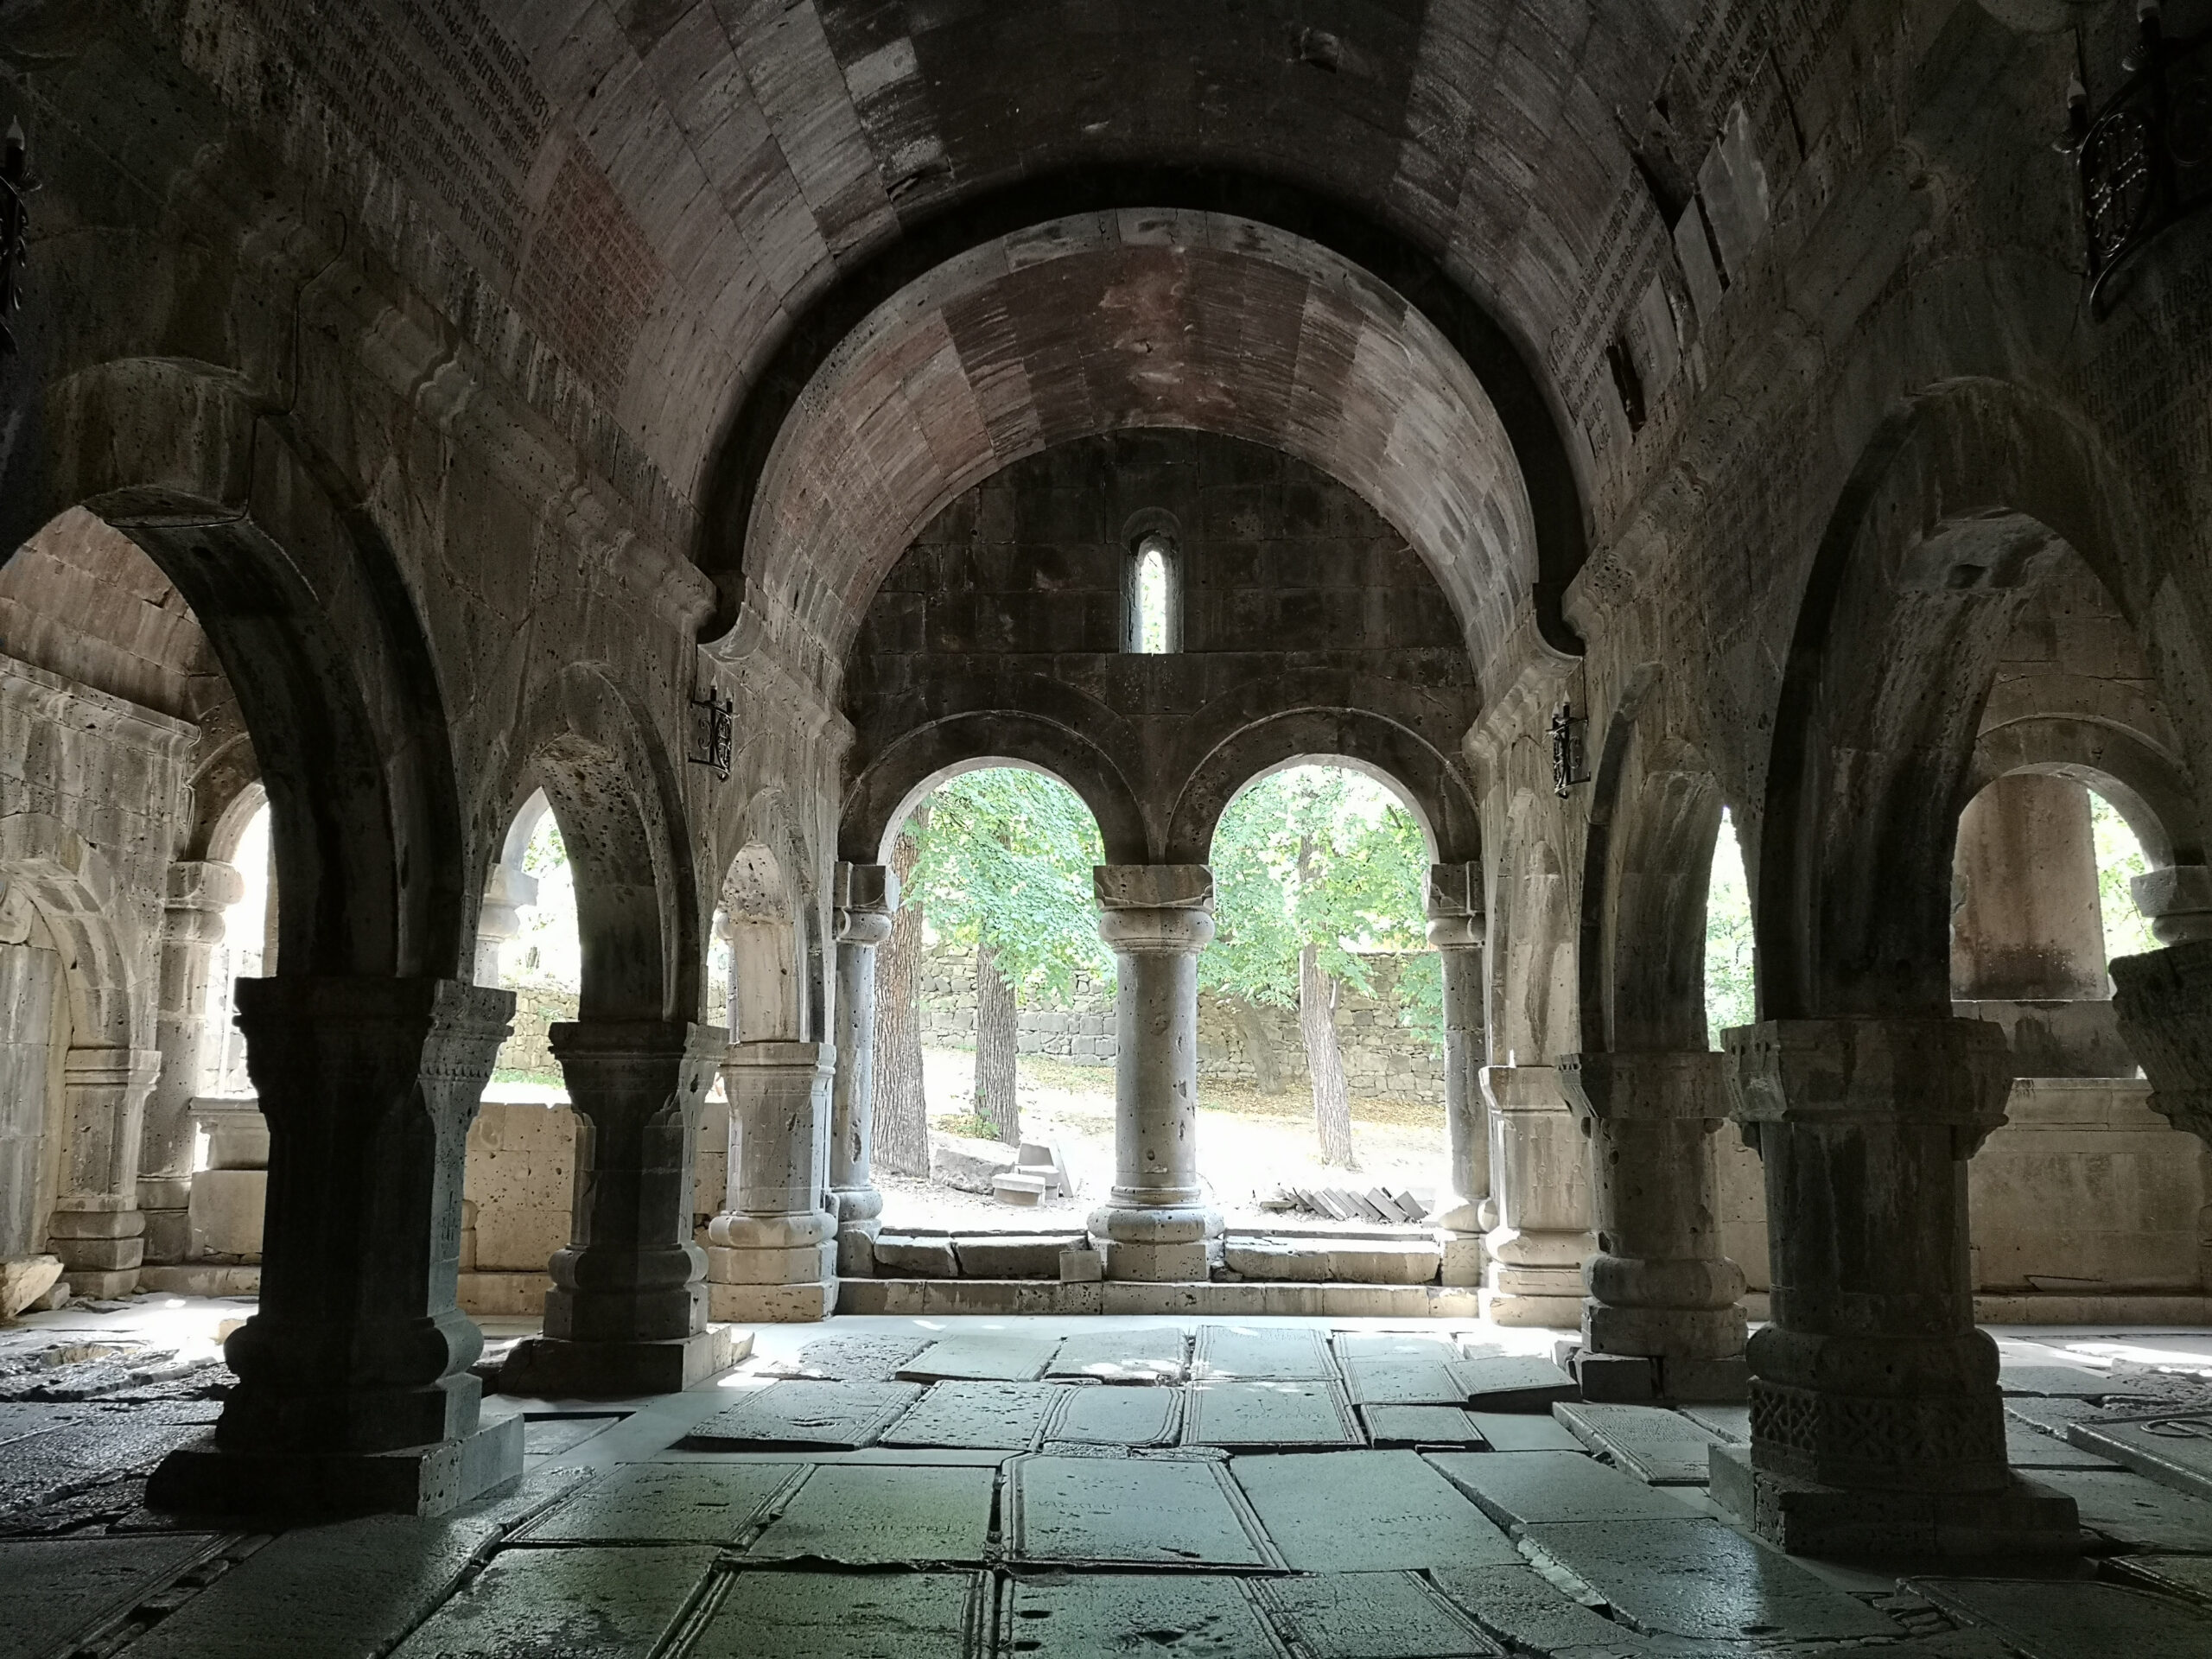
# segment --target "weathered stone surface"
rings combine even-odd
[[[721,1599],[690,1652],[699,1659],[747,1659],[765,1653],[834,1659],[916,1659],[922,1655],[944,1655],[948,1659],[983,1659],[981,1632],[988,1627],[989,1580],[980,1573],[861,1573],[755,1570],[733,1573]]]
[[[1460,1358],[1462,1352],[1447,1332],[1413,1331],[1339,1331],[1333,1332],[1329,1339],[1341,1366],[1355,1361],[1382,1359],[1414,1361]]]
[[[1224,1468],[1213,1462],[1027,1455],[1008,1463],[1001,1521],[1009,1556],[1020,1562],[1073,1564],[1082,1562],[1258,1567],[1273,1564],[1269,1554],[1247,1525]]]
[[[920,1385],[902,1382],[827,1382],[787,1379],[747,1390],[744,1396],[695,1425],[682,1443],[694,1448],[766,1451],[786,1447],[840,1449],[871,1445],[921,1396]]]
[[[623,1549],[582,1547],[557,1550],[505,1551],[462,1591],[443,1605],[395,1651],[406,1659],[438,1659],[454,1653],[560,1654],[582,1659],[623,1659],[650,1648],[664,1637],[715,1559],[711,1548],[653,1547]]]
[[[1486,1659],[1495,1651],[1473,1623],[1414,1573],[1353,1571],[1255,1582],[1255,1595],[1313,1659]]]
[[[771,1560],[807,1557],[850,1565],[981,1563],[990,1529],[995,1471],[989,1467],[924,1467],[834,1463],[817,1466],[746,1552],[749,1559]]]
[[[2078,1507],[2081,1524],[2130,1549],[2184,1552],[2212,1551],[2212,1502],[2170,1489],[2133,1471],[2069,1469],[2038,1469],[2032,1478],[2039,1484],[2072,1499]]]
[[[1203,1325],[1198,1327],[1191,1369],[1192,1378],[1202,1381],[1243,1380],[1334,1380],[1338,1376],[1323,1333],[1307,1328]]]
[[[1058,1408],[1043,1429],[1051,1442],[1135,1446],[1173,1445],[1178,1441],[1185,1391],[1168,1388],[1118,1387],[1078,1387],[1061,1389]]]
[[[1061,1343],[1047,1371],[1052,1376],[1086,1377],[1109,1383],[1179,1381],[1185,1371],[1190,1339],[1179,1327],[1159,1325],[1072,1335]]]
[[[1452,1484],[1410,1451],[1376,1451],[1349,1453],[1236,1457],[1230,1469],[1287,1565],[1303,1571],[1359,1572],[1416,1569],[1450,1565],[1509,1564],[1519,1559],[1511,1543]]]
[[[2093,1399],[2126,1391],[2124,1384],[2103,1372],[2066,1366],[2005,1363],[1999,1368],[2000,1388],[2007,1395]]]
[[[1224,1264],[1230,1271],[1248,1278],[1300,1282],[1419,1284],[1436,1279],[1441,1262],[1441,1249],[1432,1241],[1337,1240],[1239,1234],[1224,1243]]]
[[[993,1179],[1016,1167],[1018,1148],[1002,1143],[938,1134],[931,1137],[931,1179],[957,1190],[988,1197],[993,1193]]]
[[[947,1382],[931,1385],[921,1399],[880,1437],[886,1446],[935,1446],[1019,1451],[1032,1448],[1071,1390],[1065,1385],[1044,1382]]]
[[[1565,1402],[1554,1407],[1554,1415],[1593,1451],[1608,1454],[1615,1465],[1649,1484],[1702,1485],[1708,1480],[1709,1449],[1722,1439],[1678,1412],[1648,1407]]]
[[[1310,1445],[1358,1446],[1364,1441],[1357,1417],[1338,1384],[1317,1382],[1194,1382],[1185,1389],[1183,1444],[1261,1447]]]
[[[2117,1585],[2048,1583],[1931,1578],[1914,1580],[1914,1586],[1955,1617],[1991,1628],[2031,1659],[2092,1659],[2113,1653],[2178,1654],[2212,1650],[2212,1614],[2181,1600]]]
[[[762,1368],[781,1375],[833,1380],[894,1381],[898,1369],[931,1345],[927,1338],[868,1335],[841,1335],[817,1338],[802,1345],[797,1362],[772,1362]]]
[[[1500,1452],[1556,1451],[1582,1453],[1586,1450],[1574,1435],[1551,1416],[1530,1414],[1470,1411],[1467,1414],[1491,1449]]]
[[[0,1650],[28,1656],[73,1649],[73,1637],[88,1637],[95,1626],[162,1586],[216,1539],[204,1533],[150,1537],[99,1537],[0,1540],[0,1578],[5,1578],[10,1599],[5,1637],[0,1637]]]
[[[1468,1495],[1497,1524],[1515,1526],[1557,1522],[1669,1521],[1693,1519],[1697,1513],[1681,1502],[1618,1471],[1602,1466],[1583,1454],[1560,1452],[1492,1452],[1482,1453],[1428,1453],[1427,1460]]]
[[[1461,1387],[1463,1402],[1471,1409],[1500,1412],[1546,1410],[1555,1402],[1576,1399],[1580,1392],[1572,1376],[1549,1360],[1534,1357],[1507,1356],[1491,1358],[1471,1358],[1453,1362],[1452,1373]]]
[[[960,1272],[968,1276],[996,1279],[1023,1278],[1058,1279],[1061,1251],[1083,1243],[1082,1235],[995,1236],[957,1236],[951,1240]]]
[[[10,1320],[42,1298],[61,1276],[62,1264],[59,1257],[42,1254],[0,1261],[0,1320]]]
[[[1529,1522],[1519,1536],[1539,1566],[1554,1561],[1601,1593],[1618,1618],[1648,1633],[1696,1640],[1736,1641],[1764,1637],[1809,1641],[1889,1637],[1898,1634],[1898,1625],[1772,1550],[1763,1548],[1720,1522],[1686,1513],[1680,1519]]]
[[[1376,1446],[1451,1446],[1454,1445],[1481,1446],[1484,1438],[1471,1414],[1455,1406],[1419,1405],[1363,1405],[1358,1408],[1370,1442]]]
[[[807,1465],[791,1462],[741,1463],[638,1464],[605,1472],[556,1504],[524,1529],[522,1535],[536,1542],[639,1542],[734,1544],[780,1493],[796,1484]]]
[[[1060,1344],[1056,1338],[988,1331],[971,1333],[958,1333],[937,1342],[900,1368],[898,1375],[905,1380],[926,1382],[947,1380],[1029,1381],[1040,1377]]]
[[[2009,1418],[2005,1426],[2008,1463],[2018,1469],[2091,1468],[2113,1468],[2120,1466],[2117,1461]]]
[[[1573,1599],[1545,1577],[1518,1561],[1510,1565],[1449,1565],[1433,1569],[1430,1575],[1438,1586],[1491,1636],[1523,1652],[1577,1656],[1577,1659],[1611,1659],[1650,1652],[1650,1645],[1641,1636]]]
[[[1365,1405],[1464,1405],[1469,1395],[1464,1382],[1445,1351],[1432,1357],[1416,1357],[1339,1356],[1347,1390],[1355,1403]]]
[[[1211,1659],[1275,1659],[1280,1651],[1243,1580],[1225,1577],[1100,1574],[1063,1582],[1014,1581],[1008,1591],[1007,1625],[1018,1634],[1023,1650],[1042,1659],[1094,1659],[1095,1656],[1141,1652],[1147,1648],[1206,1656]]]

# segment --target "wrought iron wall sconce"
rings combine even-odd
[[[1549,725],[1552,750],[1552,767],[1554,794],[1562,800],[1567,798],[1572,788],[1592,781],[1583,770],[1583,750],[1581,730],[1587,720],[1572,715],[1571,702],[1562,702],[1553,716]]]
[[[712,767],[721,781],[728,781],[732,771],[734,751],[734,698],[720,696],[711,685],[706,696],[690,700],[696,715],[695,750],[686,757],[693,763]]]
[[[2128,77],[2101,109],[2092,114],[2081,79],[2069,88],[2069,148],[2079,174],[2093,316],[2102,317],[2109,305],[2108,283],[2116,271],[2161,232],[2212,200],[2212,29],[2178,41],[2166,39],[2157,0],[2144,0],[2139,7],[2139,43],[2121,64]]]

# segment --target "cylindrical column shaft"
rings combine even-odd
[[[243,895],[241,874],[227,862],[179,861],[169,866],[162,939],[157,1044],[162,1068],[144,1108],[137,1180],[138,1207],[145,1217],[144,1260],[148,1264],[181,1262],[189,1249],[188,1206],[195,1135],[192,1113],[201,1076],[208,972],[213,950],[223,939],[225,911]]]
[[[828,1177],[837,1228],[838,1271],[849,1276],[874,1273],[873,1242],[880,1229],[883,1199],[872,1178],[875,1007],[875,951],[890,936],[899,894],[896,876],[885,866],[840,864],[837,874],[839,904],[835,909],[836,993],[833,1035],[838,1060],[832,1088]]]
[[[730,1105],[729,1206],[709,1224],[710,1303],[715,1318],[768,1320],[818,1319],[834,1312],[836,1296],[836,1221],[827,1189],[830,1100],[836,1051],[829,1045],[774,1039],[737,1043],[728,1050],[722,1072]]]
[[[1484,1313],[1497,1323],[1512,1325],[1570,1325],[1580,1317],[1583,1264],[1592,1250],[1588,1149],[1553,1066],[1489,1066],[1480,1069],[1480,1082],[1491,1109],[1491,1209],[1497,1219],[1485,1237]]]
[[[1955,906],[1951,947],[1953,996],[1968,1000],[2103,999],[2107,980],[2095,849],[2088,791],[2070,778],[2019,773],[1998,779],[1976,796],[1960,817],[1955,875]]]
[[[1102,936],[1116,957],[1116,1177],[1107,1204],[1092,1212],[1088,1227],[1105,1254],[1109,1278],[1178,1281],[1207,1279],[1222,1225],[1217,1213],[1207,1208],[1197,1159],[1197,955],[1212,938],[1211,872],[1202,866],[1100,866],[1094,874]]]

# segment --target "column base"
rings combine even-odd
[[[1719,1361],[1733,1359],[1741,1366],[1746,1345],[1747,1320],[1740,1306],[1704,1308],[1619,1306],[1591,1298],[1583,1302],[1581,1325],[1586,1351],[1596,1354]]]
[[[867,1277],[874,1274],[874,1242],[880,1233],[881,1194],[872,1188],[833,1190],[832,1197],[837,1220],[836,1238],[837,1273],[842,1277]]]
[[[152,1509],[196,1515],[341,1516],[389,1513],[429,1517],[443,1515],[480,1497],[501,1494],[518,1484],[524,1471],[524,1418],[518,1411],[494,1415],[488,1409],[478,1428],[470,1435],[376,1454],[218,1450],[211,1436],[168,1455],[148,1484],[146,1503]]]
[[[1713,1359],[1664,1357],[1595,1352],[1586,1346],[1575,1356],[1572,1366],[1585,1401],[1611,1403],[1739,1404],[1749,1401],[1749,1362],[1742,1356]]]
[[[1450,1230],[1442,1231],[1442,1257],[1440,1281],[1443,1285],[1471,1287],[1481,1286],[1488,1259],[1481,1232]]]
[[[1198,1205],[1120,1205],[1109,1204],[1092,1212],[1086,1224],[1094,1246],[1103,1256],[1105,1280],[1142,1282],[1205,1282],[1222,1257],[1222,1221],[1219,1213]]]
[[[826,1319],[836,1310],[839,1286],[834,1276],[825,1282],[797,1284],[709,1283],[709,1314],[715,1320],[753,1324],[810,1322]]]
[[[1523,1291],[1485,1288],[1479,1293],[1483,1319],[1501,1325],[1570,1329],[1578,1325],[1580,1304],[1579,1296],[1532,1294]]]
[[[542,1398],[617,1398],[678,1393],[733,1365],[739,1359],[737,1332],[719,1325],[683,1338],[632,1341],[580,1341],[543,1337],[523,1340],[510,1351],[500,1369],[497,1386],[499,1394]],[[743,1344],[749,1352],[750,1337]]]
[[[2050,1560],[2079,1556],[2082,1540],[2075,1500],[2015,1475],[2001,1490],[1986,1492],[1905,1492],[1843,1489],[1753,1467],[1750,1449],[1726,1445],[1711,1449],[1711,1497],[1738,1523],[1791,1554],[1839,1558],[1979,1560],[2031,1557]]]

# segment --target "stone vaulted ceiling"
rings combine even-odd
[[[1182,7],[1139,0],[369,0],[308,9],[291,0],[237,0],[217,29],[186,32],[186,57],[296,157],[353,186],[340,199],[390,200],[361,182],[378,171],[396,180],[461,257],[437,304],[461,315],[471,270],[508,301],[677,502],[697,512],[721,439],[808,310],[855,270],[983,193],[1085,167],[1170,165],[1249,175],[1346,205],[1422,251],[1504,326],[1566,429],[1599,352],[1585,315],[1643,226],[1628,139],[1682,50],[1694,0],[1220,0]],[[404,210],[366,231],[398,247],[413,233]],[[1229,283],[1266,284],[1266,260]]]

